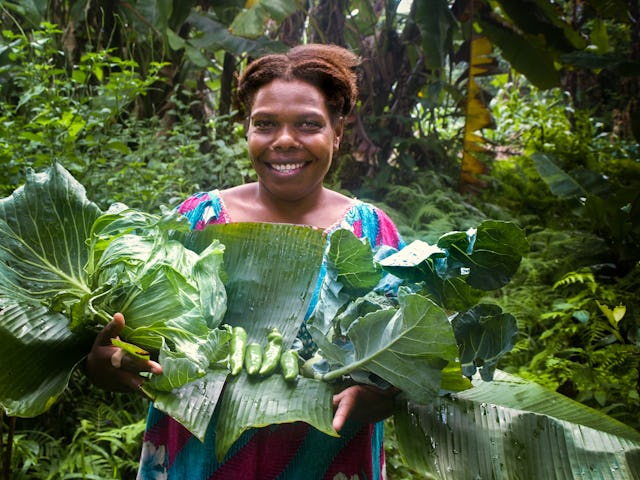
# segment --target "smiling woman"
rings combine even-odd
[[[199,193],[183,202],[177,210],[188,218],[193,229],[201,229],[209,224],[239,222],[286,223],[320,228],[329,236],[339,228],[346,228],[368,241],[374,250],[383,245],[399,249],[404,245],[389,217],[378,208],[326,188],[323,183],[343,133],[344,118],[351,110],[357,98],[356,74],[357,58],[344,48],[326,45],[307,45],[293,48],[286,54],[269,55],[258,59],[248,66],[238,82],[238,100],[248,119],[247,134],[249,155],[259,181],[223,190]],[[241,479],[358,478],[376,479],[385,477],[382,420],[392,414],[394,390],[352,384],[335,394],[333,428],[341,434],[337,439],[302,423],[273,425],[244,432],[221,463],[215,457],[215,428],[209,428],[204,443],[194,437],[178,422],[151,406],[138,478]],[[112,346],[110,340],[119,334],[125,324],[119,315],[99,336],[88,358],[87,369],[90,378],[106,388],[120,388],[108,379],[122,378],[124,372],[117,365],[133,365],[119,349]],[[302,359],[310,358],[317,349],[303,323],[298,334],[298,353]],[[152,361],[130,369],[127,385],[141,384],[140,371],[158,372],[161,366]],[[313,312],[326,272],[324,262],[307,317]]]

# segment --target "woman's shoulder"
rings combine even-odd
[[[219,189],[203,192],[198,192],[193,194],[178,205],[177,210],[178,212],[188,218],[192,229],[201,229],[208,224],[217,223],[228,223],[227,215]]]
[[[394,223],[388,215],[382,209],[371,203],[359,200],[355,200],[347,212],[342,222],[341,227],[350,229],[360,238],[366,238],[372,246],[387,245],[396,248],[402,248],[403,242]]]

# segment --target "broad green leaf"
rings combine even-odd
[[[446,251],[435,245],[431,245],[423,240],[415,240],[392,256],[387,257],[380,262],[384,267],[393,267],[419,270],[413,274],[410,269],[403,277],[412,282],[417,282],[422,281],[425,275],[429,275],[434,270],[424,267],[424,262],[430,258],[435,259],[446,257]]]
[[[384,309],[391,309],[395,307],[395,302],[384,294],[375,292],[371,292],[366,295],[358,298],[347,306],[335,319],[335,326],[339,327],[337,331],[338,335],[347,335],[352,324],[361,317],[369,313]]]
[[[0,351],[0,404],[10,415],[30,417],[40,414],[47,410],[63,391],[74,367],[90,348],[95,333],[74,336],[69,329],[69,318],[77,314],[78,307],[83,308],[90,290],[84,280],[83,266],[89,256],[85,244],[94,220],[100,213],[98,207],[86,198],[85,191],[61,166],[55,164],[44,173],[28,172],[26,184],[18,189],[10,196],[0,200],[0,273],[0,334],[2,347]],[[58,311],[51,311],[44,307],[48,304],[55,305]]]
[[[497,0],[503,10],[514,23],[519,30],[530,35],[544,38],[546,44],[558,51],[569,51],[582,49],[587,46],[586,42],[572,26],[565,22],[557,6],[548,0]]]
[[[69,301],[60,305],[66,314],[84,296],[90,293],[83,268],[88,258],[88,250],[85,244],[94,221],[101,213],[98,207],[87,199],[84,188],[66,171],[57,162],[44,173],[28,172],[25,185],[15,190],[12,196],[0,199],[0,295],[36,305],[41,302],[48,303],[54,294]],[[71,296],[78,297],[71,301]]]
[[[534,161],[536,169],[541,178],[548,186],[552,193],[562,198],[570,198],[578,196],[585,196],[589,193],[583,188],[581,184],[563,170],[547,155],[543,153],[536,152],[531,157]]]
[[[442,69],[444,65],[444,61],[443,52],[447,51],[448,44],[451,43],[452,33],[457,24],[449,8],[448,2],[444,0],[423,0],[416,2],[415,17],[416,25],[418,25],[422,38],[422,46],[425,53],[426,62],[426,67],[436,70]]]
[[[507,284],[516,272],[518,268],[523,255],[529,251],[529,246],[523,231],[518,226],[511,222],[488,220],[483,222],[478,226],[468,259],[463,260],[453,255],[461,250],[450,247],[444,235],[438,242],[438,246],[449,249],[450,256],[461,261],[463,268],[469,268],[467,282],[471,287],[486,291],[499,288]]]
[[[246,54],[251,54],[256,55],[261,53],[277,51],[284,51],[287,47],[283,44],[269,39],[264,36],[252,39],[234,35],[230,32],[226,25],[204,14],[201,14],[194,11],[189,15],[188,22],[203,33],[200,37],[189,39],[189,43],[196,48],[201,48],[211,52],[223,50],[238,56]]]
[[[517,270],[522,257],[529,248],[523,231],[513,223],[488,220],[481,223],[477,228],[464,232],[451,232],[442,236],[434,246],[416,240],[399,252],[383,259],[380,263],[384,269],[403,279],[413,282],[424,282],[426,290],[445,308],[459,310],[468,308],[479,300],[482,291],[496,289],[508,283]]]
[[[352,232],[345,229],[338,229],[330,236],[325,278],[321,287],[314,312],[308,323],[324,335],[328,334],[332,327],[332,322],[340,310],[354,297],[363,296],[374,289],[382,277],[382,271],[380,267],[374,260],[374,255],[366,239],[359,239]]]
[[[491,40],[493,44],[499,47],[504,57],[514,69],[526,76],[528,80],[541,89],[553,88],[560,85],[560,74],[554,63],[554,54],[548,50],[535,44],[530,38],[525,36],[519,31],[503,23],[485,17],[478,21],[483,33]]]
[[[372,373],[404,391],[408,397],[417,401],[427,402],[436,396],[440,388],[442,377],[441,371],[457,357],[458,351],[453,332],[445,312],[431,301],[417,294],[402,294],[399,298],[399,308],[381,310],[367,314],[352,323],[347,336],[353,345],[353,353],[333,356],[330,361],[342,363],[342,367],[323,376],[324,380],[331,380],[345,374],[358,370],[364,370]],[[331,348],[312,331],[313,336],[326,356],[337,350]]]
[[[456,341],[459,347],[461,365],[463,374],[467,377],[472,377],[478,369],[483,379],[487,381],[491,380],[499,358],[513,348],[517,335],[517,325],[515,317],[508,313],[504,313],[498,305],[486,304],[480,304],[463,313],[456,316],[452,321]]]
[[[73,368],[81,361],[92,345],[95,334],[79,336],[71,333],[68,327],[68,319],[59,313],[53,313],[40,306],[9,304],[3,303],[6,298],[0,298],[0,383],[0,406],[9,416],[34,417],[47,411],[62,393],[66,387]]]
[[[167,28],[165,35],[168,41],[170,47],[174,50],[179,50],[186,47],[186,41],[171,29]]]
[[[161,392],[149,390],[143,385],[143,390],[152,397],[156,408],[168,414],[190,431],[195,437],[203,441],[224,386],[229,372],[225,367],[217,369],[209,369],[205,376],[182,386],[169,392]]]
[[[154,375],[145,384],[145,390],[150,391],[169,392],[204,376],[208,365],[205,358],[202,358],[202,363],[193,360],[193,355],[188,355],[180,351],[173,352],[163,345],[159,352],[158,361],[163,366],[163,373],[160,375]]]
[[[328,257],[328,269],[334,269],[337,273],[336,280],[341,283],[345,293],[354,296],[361,296],[372,290],[379,283],[382,273],[380,267],[374,262],[372,250],[366,239],[358,239],[351,231],[344,229],[338,229],[331,236]]]
[[[276,374],[264,379],[255,379],[248,376],[244,371],[227,384],[220,406],[221,411],[216,430],[216,456],[220,461],[237,438],[249,428],[300,421],[305,422],[327,435],[338,436],[332,426],[333,413],[332,404],[333,388],[325,382],[299,377],[295,383],[285,381],[282,375]]]
[[[437,400],[428,405],[409,404],[394,415],[397,437],[403,454],[411,465],[442,479],[477,478],[598,478],[624,479],[635,478],[640,470],[640,433],[605,415],[559,394],[513,376],[497,371],[493,382],[477,381],[475,387]]]
[[[204,371],[210,357],[220,357],[213,346],[201,347],[203,342],[211,339],[209,323],[216,327],[224,312],[224,286],[213,278],[220,268],[221,245],[212,241],[201,256],[188,250],[178,242],[168,239],[167,231],[184,228],[186,223],[175,220],[176,214],[155,216],[119,209],[102,216],[98,208],[86,198],[84,189],[61,165],[55,164],[42,174],[30,173],[24,186],[0,201],[0,230],[4,239],[0,249],[0,302],[4,308],[0,317],[0,328],[6,338],[6,355],[15,367],[8,391],[2,393],[0,404],[15,415],[26,416],[42,413],[61,393],[76,363],[88,352],[98,327],[118,311],[124,312],[127,324],[122,338],[144,348],[159,349],[166,339],[169,347],[177,347],[186,359],[174,360],[175,355],[169,355],[170,363],[182,363],[182,370],[170,367],[163,388],[175,387],[181,381],[187,381]],[[31,325],[55,331],[55,336],[25,343],[24,329]],[[52,374],[46,381],[31,372],[33,367]],[[207,288],[199,291],[197,277],[209,277]],[[61,351],[58,344],[79,347],[67,352]]]
[[[213,241],[200,255],[193,267],[192,272],[196,287],[199,293],[200,299],[200,313],[210,329],[219,326],[226,311],[226,305],[227,297],[225,288],[220,273],[223,267],[223,257],[224,247],[220,245],[219,241]]]
[[[250,7],[241,11],[234,19],[229,27],[229,31],[237,35],[250,38],[254,38],[264,34],[264,25],[270,18],[276,22],[280,22],[297,10],[298,6],[296,0],[255,0]]]
[[[291,346],[303,321],[311,299],[311,294],[315,288],[325,246],[326,238],[321,230],[301,226],[261,223],[235,223],[208,226],[205,230],[188,233],[182,241],[189,248],[199,253],[210,244],[212,239],[218,239],[225,247],[224,259],[225,283],[227,295],[227,311],[222,322],[234,326],[243,326],[247,332],[250,341],[263,341],[271,328],[277,326],[283,336],[285,347]]]

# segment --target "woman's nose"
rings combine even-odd
[[[296,138],[294,129],[288,125],[282,125],[276,133],[276,136],[272,146],[275,149],[283,149],[296,148],[300,145]]]

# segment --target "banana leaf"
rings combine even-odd
[[[242,372],[239,376],[234,378],[227,384],[225,392],[220,404],[222,414],[216,429],[216,456],[220,462],[233,443],[248,428],[303,421],[313,426],[325,434],[335,437],[339,436],[332,426],[333,413],[332,404],[333,389],[325,382],[300,377],[293,383],[285,381],[281,375],[273,375],[264,379],[255,379]]]
[[[277,326],[283,336],[283,348],[289,348],[295,339],[306,314],[316,283],[325,246],[326,238],[320,230],[309,227],[260,223],[237,223],[233,224],[212,225],[203,230],[187,233],[176,233],[176,237],[188,248],[199,254],[216,238],[225,246],[224,261],[224,280],[227,293],[227,308],[223,323],[245,328],[250,342],[263,343],[272,327]],[[218,401],[222,420],[216,427],[216,454],[221,460],[230,446],[247,428],[296,421],[305,421],[327,434],[336,435],[331,426],[332,414],[332,389],[330,384],[300,378],[294,388],[282,380],[281,374],[257,381],[249,379],[243,374],[236,378],[229,378],[226,370],[216,375],[214,370],[209,370],[209,377],[201,381],[200,391],[208,391],[207,400],[189,384],[170,397],[183,398],[178,407],[170,409],[197,438],[204,439],[210,419]],[[267,404],[270,408],[256,408]],[[168,404],[162,403],[163,410]]]
[[[640,433],[608,416],[538,385],[497,370],[491,383],[474,379],[474,388],[439,398],[427,406],[408,402],[394,414],[394,421],[400,449],[409,464],[431,477],[441,479],[481,478],[502,479],[625,479],[640,478]]]

